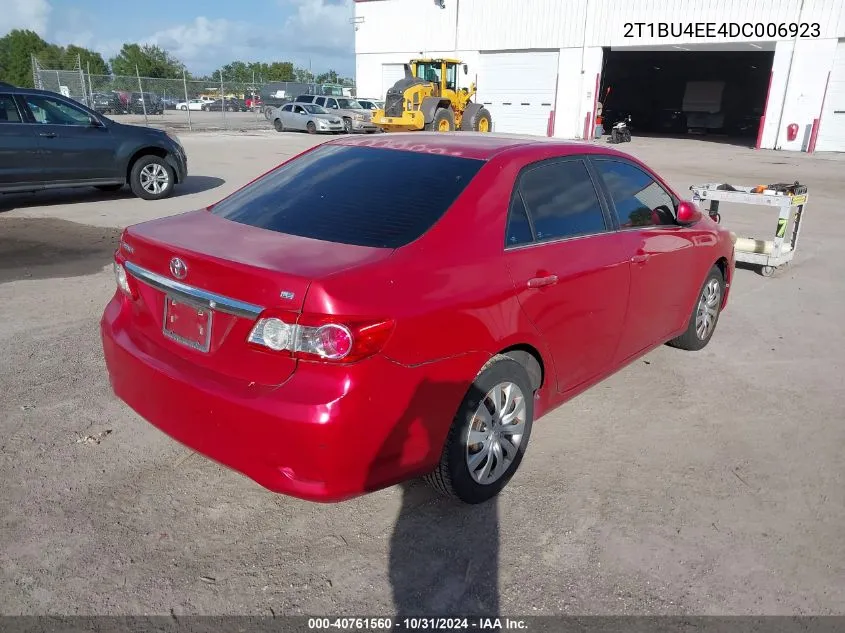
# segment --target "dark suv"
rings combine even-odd
[[[175,185],[184,182],[187,175],[187,157],[184,149],[176,137],[157,129],[118,123],[72,100],[54,92],[16,87],[0,82],[0,194],[58,188],[92,186],[105,191],[117,191],[128,183],[135,195],[146,200],[166,198],[172,194]]]

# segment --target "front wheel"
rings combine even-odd
[[[309,121],[307,124],[306,128],[308,133],[311,134],[316,134],[317,131],[316,126],[313,122]]]
[[[697,351],[703,349],[709,342],[715,331],[720,314],[725,286],[725,281],[721,271],[716,265],[709,272],[701,289],[689,320],[687,330],[680,336],[668,342],[670,346],[689,351]]]
[[[455,120],[454,113],[451,108],[441,108],[436,111],[431,123],[426,125],[426,129],[441,132],[449,132],[455,130]]]
[[[498,355],[489,361],[478,374],[466,395],[454,419],[446,440],[438,466],[426,477],[426,481],[439,492],[470,504],[482,503],[498,495],[518,469],[527,447],[533,422],[533,394],[528,373],[521,364],[505,356]]]
[[[182,106],[180,109],[183,111],[187,111],[189,109],[185,106]]]
[[[344,130],[346,134],[352,134],[352,123],[350,119],[346,118],[344,119],[343,120]]]
[[[274,127],[277,132],[283,132],[284,130],[284,126],[280,119],[276,118],[273,122]]]
[[[166,198],[172,194],[175,181],[175,173],[163,158],[153,155],[146,155],[138,159],[131,168],[129,183],[132,190],[135,195],[145,200],[154,200]]]

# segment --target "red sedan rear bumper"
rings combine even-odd
[[[295,372],[282,386],[257,388],[212,376],[186,361],[150,352],[157,348],[149,340],[139,346],[125,327],[119,294],[107,306],[101,321],[103,350],[111,384],[116,395],[146,420],[182,444],[249,477],[269,490],[312,501],[336,502],[388,486],[432,470],[438,459],[450,424],[474,376],[486,359],[476,353],[416,367],[407,367],[378,356],[348,366],[300,362]]]

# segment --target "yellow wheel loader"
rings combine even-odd
[[[458,66],[462,66],[465,75],[468,67],[457,59],[415,59],[405,66],[405,77],[397,82],[387,91],[384,108],[375,110],[372,115],[372,122],[387,132],[432,130],[437,131],[469,131],[492,132],[492,118],[490,112],[480,104],[470,101],[476,92],[475,83],[468,88],[457,89]]]

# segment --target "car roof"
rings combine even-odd
[[[577,154],[602,154],[633,158],[629,155],[614,149],[596,145],[591,142],[565,140],[553,138],[523,135],[493,133],[453,132],[431,132],[422,131],[406,133],[396,132],[372,136],[346,136],[327,142],[331,144],[383,148],[461,156],[467,158],[482,160],[488,160],[496,155],[508,150],[518,148],[545,150],[553,149],[558,155]]]

